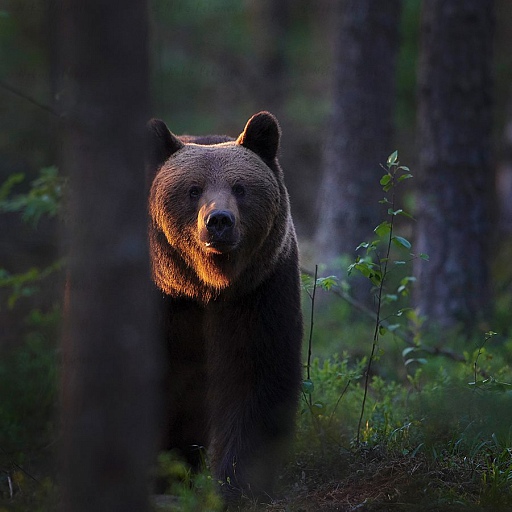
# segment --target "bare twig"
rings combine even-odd
[[[40,102],[32,97],[5,82],[0,80],[0,87],[19,97],[55,116],[60,118],[61,116],[56,110],[49,106]]]

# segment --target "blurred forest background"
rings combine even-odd
[[[178,2],[171,8],[165,1],[150,2],[152,115],[163,118],[175,133],[237,135],[251,114],[265,108],[276,114],[283,128],[281,158],[292,200],[293,215],[301,242],[304,265],[311,270],[316,262],[330,264],[341,252],[353,256],[355,247],[366,238],[382,216],[377,203],[380,198],[379,172],[388,155],[398,148],[401,161],[423,180],[420,153],[423,142],[418,130],[420,24],[421,2],[417,0],[392,1],[375,16],[364,12],[372,2],[345,2],[352,19],[343,19],[339,1],[218,2]],[[0,178],[3,182],[14,173],[23,173],[26,179],[13,190],[23,193],[42,168],[58,167],[61,144],[58,116],[63,89],[59,13],[50,2],[9,2],[2,12],[0,77],[2,114]],[[492,39],[492,48],[485,49],[489,75],[487,115],[492,121],[492,137],[484,164],[485,176],[482,192],[475,192],[477,202],[488,201],[483,211],[487,248],[464,272],[491,264],[494,278],[486,302],[508,290],[507,259],[512,213],[511,128],[512,106],[512,57],[510,53],[512,14],[506,0],[496,1],[496,25],[482,28]],[[61,251],[56,221],[42,217],[35,231],[14,212],[1,215],[1,267],[11,275],[50,265]],[[1,324],[5,340],[18,340],[19,317],[15,309],[2,310]],[[478,32],[455,35],[474,53],[484,52]],[[478,141],[487,138],[487,127],[477,123],[474,129]],[[334,172],[341,176],[341,183],[322,182],[322,177]],[[417,215],[417,196],[409,194],[410,211]],[[456,208],[474,209],[467,194]],[[451,179],[439,169],[441,187]],[[60,176],[66,176],[66,169],[59,168]],[[465,173],[472,188],[471,172]],[[466,188],[455,180],[453,187]],[[40,298],[47,306],[49,297]]]
[[[180,1],[151,0],[149,4],[151,116],[162,118],[174,133],[238,135],[251,114],[266,109],[278,116],[283,132],[280,156],[292,202],[292,211],[300,241],[303,268],[312,272],[318,263],[324,275],[333,274],[346,281],[346,268],[356,255],[356,248],[384,218],[379,181],[388,156],[398,148],[400,162],[409,167],[414,176],[399,199],[418,221],[403,223],[403,230],[417,252],[428,253],[431,261],[408,265],[417,282],[412,304],[428,317],[431,326],[461,331],[467,341],[491,329],[499,332],[506,363],[512,324],[512,102],[512,13],[509,0],[428,1],[410,0],[369,1],[251,0]],[[66,213],[62,196],[68,171],[62,164],[62,100],[66,86],[62,55],[65,35],[60,4],[53,1],[15,0],[0,3],[0,356],[8,363],[0,368],[0,397],[18,395],[17,403],[0,411],[0,453],[21,453],[38,432],[47,431],[56,398],[56,359],[58,344],[67,239],[63,236]],[[325,356],[347,349],[362,357],[359,330],[346,327],[362,320],[355,311],[341,313],[326,301],[319,353]],[[373,305],[368,287],[356,279],[352,281],[352,294],[364,307]],[[446,349],[463,348],[444,336],[436,341]],[[17,368],[16,378],[6,367]],[[345,327],[336,327],[341,317]]]

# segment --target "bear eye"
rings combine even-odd
[[[201,187],[195,185],[189,188],[189,196],[194,199],[195,199],[199,198],[202,192],[202,191]]]
[[[245,189],[242,185],[238,184],[237,184],[232,187],[232,191],[235,196],[241,197],[245,195]]]

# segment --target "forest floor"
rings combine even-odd
[[[332,454],[327,456],[324,467],[319,467],[317,458],[311,466],[305,461],[296,461],[282,478],[280,495],[268,505],[258,505],[247,500],[244,506],[228,510],[240,512],[411,512],[468,512],[496,512],[512,510],[512,502],[510,494],[510,485],[493,485],[491,481],[482,486],[482,471],[471,466],[471,462],[463,459],[457,460],[452,457],[433,460],[423,455],[391,456],[378,448],[340,456],[334,465]],[[157,511],[203,512],[213,510],[204,502],[190,506],[174,495],[159,496],[155,503]]]
[[[335,456],[327,454],[322,467],[317,457],[314,461],[297,460],[289,466],[280,479],[279,490],[275,499],[268,505],[257,505],[247,499],[243,507],[228,510],[235,512],[422,512],[503,512],[512,510],[512,496],[510,484],[510,475],[502,475],[494,481],[483,478],[482,468],[475,467],[464,457],[458,460],[452,456],[435,460],[422,454],[392,456],[384,450],[375,448]],[[25,512],[29,510],[54,511],[58,509],[58,491],[49,479],[41,480],[36,486],[33,480],[27,478],[14,496],[9,498],[6,490],[0,498],[0,512]],[[217,512],[223,509],[218,499],[210,506],[202,490],[198,495],[165,495],[153,496],[153,511],[158,512]]]
[[[488,492],[482,495],[481,473],[466,466],[466,460],[455,461],[451,458],[449,464],[428,460],[423,456],[401,456],[392,458],[378,450],[372,450],[356,456],[350,455],[344,460],[339,460],[340,466],[336,476],[329,468],[308,471],[305,467],[301,470],[299,480],[290,486],[282,499],[278,499],[263,509],[268,512],[360,512],[411,512],[428,511],[432,512],[485,511],[512,511],[512,504],[507,492],[489,487]],[[257,507],[249,507],[249,510],[263,510]],[[331,471],[329,478],[325,471]]]

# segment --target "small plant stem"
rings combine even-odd
[[[318,265],[315,265],[315,269],[314,278],[313,288],[311,296],[311,307],[310,326],[308,344],[307,372],[307,379],[310,380],[310,372],[312,352],[312,341],[314,325],[314,313],[315,299],[317,283]]]
[[[314,316],[315,298],[317,285],[318,265],[315,265],[314,281],[313,286],[312,292],[310,296],[311,300],[311,309],[310,324],[308,344],[307,370],[307,380],[310,380],[310,373],[312,353],[312,341],[314,325]],[[312,403],[312,398],[310,392],[308,396],[308,402],[311,409]]]
[[[485,337],[483,343],[479,346],[477,355],[476,356],[474,363],[474,382],[475,388],[476,390],[477,380],[477,365],[479,357],[482,355],[484,346],[485,346],[489,339],[491,339],[496,333],[492,332],[494,331],[490,331],[485,334]]]
[[[376,320],[372,348],[365,373],[364,390],[363,397],[357,431],[356,444],[360,444],[361,429],[364,415],[368,392],[371,369],[375,354],[378,345],[380,324],[381,320],[382,296],[385,280],[387,276],[387,270],[393,235],[394,219],[395,215],[391,215],[389,237],[380,284],[378,290]],[[391,173],[392,185],[391,189],[392,193],[391,198],[391,209],[394,210],[395,204],[395,178],[394,173]],[[382,270],[382,261],[379,257],[379,262],[380,270]]]
[[[479,347],[479,349],[476,357],[474,363],[474,382],[475,388],[476,390],[477,378],[477,364],[479,357],[481,354],[482,347]]]

